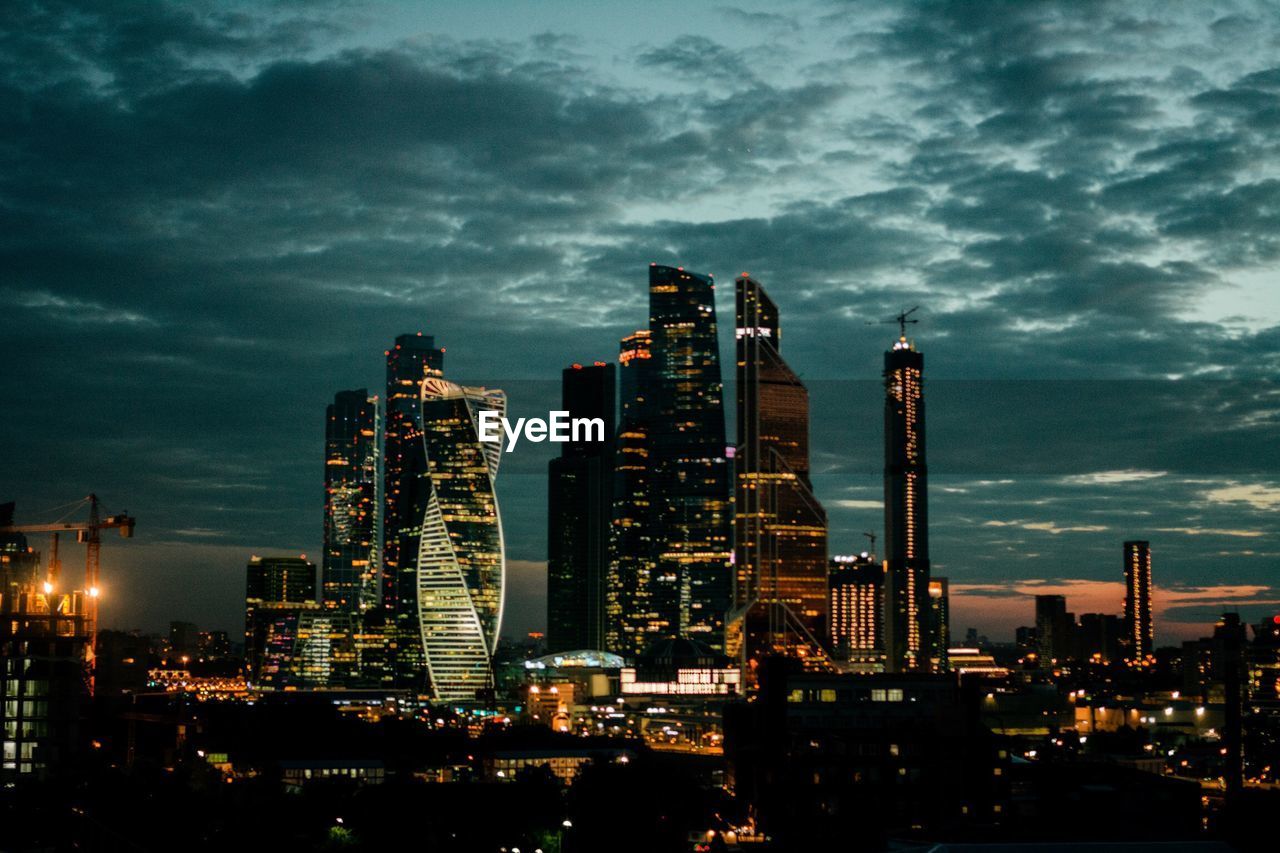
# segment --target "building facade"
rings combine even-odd
[[[418,612],[418,580],[416,560],[430,489],[422,428],[422,385],[426,378],[443,376],[444,348],[436,348],[433,337],[420,334],[398,336],[391,350],[387,349],[383,471],[382,607],[387,645],[384,680],[391,685],[406,687],[421,685],[425,669]]]
[[[883,666],[884,568],[874,555],[865,552],[855,555],[836,555],[829,559],[829,643],[837,660],[855,665],[858,669],[872,671]]]
[[[657,567],[655,540],[657,522],[655,502],[651,496],[654,473],[650,413],[653,403],[651,387],[654,373],[652,369],[651,333],[646,329],[637,331],[621,339],[619,355],[619,376],[620,414],[615,446],[613,501],[610,535],[609,571],[606,581],[606,650],[630,656],[639,655],[654,638],[670,635],[671,627],[655,609],[652,589]]]
[[[284,686],[290,679],[300,617],[305,613],[318,610],[316,565],[301,557],[266,557],[252,556],[247,564],[245,604],[245,659],[246,677],[250,683],[268,686]]]
[[[884,358],[885,406],[885,461],[884,480],[886,581],[885,592],[885,625],[886,667],[889,672],[926,671],[929,667],[929,603],[928,588],[930,571],[927,504],[927,470],[925,448],[925,409],[923,393],[923,356],[906,338],[904,332]]]
[[[495,483],[502,452],[502,442],[480,442],[478,422],[481,410],[506,415],[506,396],[501,390],[463,387],[439,378],[428,378],[421,386],[421,423],[426,462],[428,491],[416,556],[418,629],[423,651],[427,690],[437,701],[464,702],[476,700],[493,686],[491,657],[499,638],[505,574],[505,553]]]
[[[772,653],[817,660],[826,656],[822,641],[827,622],[827,516],[814,494],[809,475],[809,392],[780,355],[781,329],[777,307],[758,282],[744,274],[735,281],[737,428],[737,442],[733,459],[735,486],[734,519],[735,523],[734,584],[728,651],[744,660],[759,660]]]
[[[561,444],[561,454],[549,463],[548,498],[548,604],[547,649],[552,652],[579,649],[603,649],[606,644],[606,583],[609,570],[609,544],[613,496],[614,445],[617,435],[615,366],[599,362],[589,366],[576,364],[562,372],[562,407],[572,418],[598,419],[602,425],[600,440],[574,440]]]
[[[1150,542],[1141,540],[1133,540],[1124,542],[1124,564],[1126,591],[1124,607],[1126,659],[1132,666],[1147,666],[1153,661],[1154,639],[1152,612],[1152,570]]]
[[[379,400],[364,389],[338,392],[326,412],[325,445],[325,483],[321,601],[326,610],[361,614],[376,608],[380,601],[381,569],[381,500],[379,489],[381,472]]]
[[[706,643],[715,650],[724,650],[724,618],[730,602],[731,509],[723,395],[715,309],[715,286],[712,277],[654,263],[649,275],[651,404],[649,415],[652,471],[649,494],[656,517],[655,535],[656,573],[649,584],[652,603],[669,636],[687,636]]]

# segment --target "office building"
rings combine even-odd
[[[646,329],[637,331],[621,339],[619,355],[619,373],[620,415],[615,448],[613,503],[610,536],[610,566],[606,581],[606,650],[630,656],[643,652],[654,638],[671,635],[671,626],[655,611],[651,590],[656,570],[655,532],[657,523],[655,504],[650,495],[654,475],[650,421],[652,404],[651,333]]]
[[[413,565],[416,570],[419,626],[426,674],[425,686],[436,701],[460,702],[473,701],[492,688],[491,656],[499,637],[505,567],[503,539],[495,483],[503,448],[500,442],[480,442],[478,428],[479,412],[486,410],[505,416],[506,398],[501,390],[463,387],[440,378],[429,378],[422,384],[421,425],[427,468],[425,512],[415,562],[402,553],[402,566]]]
[[[325,439],[325,482],[321,602],[325,609],[349,613],[364,613],[375,608],[380,600],[381,568],[381,508],[378,486],[381,473],[379,400],[364,389],[338,392],[326,412]]]
[[[809,475],[809,402],[807,389],[781,356],[781,328],[777,307],[757,281],[744,274],[735,281],[736,339],[737,442],[733,458],[735,489],[735,531],[733,608],[730,616],[728,649],[746,663],[777,653],[818,662],[827,656],[821,641],[827,622],[827,515],[814,494]]]
[[[305,612],[318,610],[316,565],[301,557],[266,557],[252,556],[246,570],[245,621],[245,661],[246,677],[251,684],[282,686],[288,680],[298,628],[299,617]]]
[[[1134,540],[1123,543],[1126,592],[1124,606],[1126,658],[1130,665],[1147,666],[1153,662],[1154,641],[1152,611],[1152,600],[1151,549],[1148,541]]]
[[[885,461],[884,478],[885,534],[885,625],[886,667],[889,672],[926,671],[929,667],[929,602],[928,587],[930,568],[928,541],[927,476],[925,445],[925,409],[923,393],[923,354],[907,341],[904,324],[902,333],[884,359],[885,407]]]
[[[722,652],[724,644],[724,617],[730,603],[731,512],[722,387],[712,277],[654,264],[649,275],[650,328],[624,339],[621,354],[622,413],[617,446],[618,454],[611,551],[611,577],[607,593],[607,638],[611,651],[637,655],[655,640],[691,636]]]
[[[382,608],[387,630],[387,656],[385,679],[388,686],[412,687],[421,684],[425,672],[418,609],[417,553],[430,490],[421,424],[423,379],[443,376],[444,348],[436,348],[433,337],[420,334],[397,336],[393,347],[386,351],[386,388],[384,422],[383,479]]]
[[[946,577],[934,577],[929,580],[928,590],[929,598],[929,614],[930,670],[936,673],[945,673],[950,671],[949,658],[950,633],[949,628],[949,585]]]
[[[0,587],[0,735],[0,787],[46,778],[74,755],[80,743],[80,720],[88,699],[87,657],[90,643],[85,610],[85,597],[79,592],[68,593],[43,591],[32,581]],[[18,553],[24,553],[25,541],[15,546]]]
[[[652,470],[649,495],[656,511],[656,574],[650,585],[653,606],[668,635],[691,637],[723,651],[725,614],[730,602],[731,517],[728,462],[725,444],[725,422],[715,307],[715,287],[712,277],[656,264],[650,266],[650,358],[652,406],[649,417]]]
[[[574,440],[561,444],[561,454],[550,462],[548,488],[548,602],[547,649],[552,652],[580,649],[603,649],[606,644],[606,583],[609,571],[609,543],[613,497],[613,459],[617,430],[615,365],[599,362],[588,366],[576,364],[562,372],[562,410],[569,412],[572,419],[598,419],[602,426],[600,436],[590,436],[585,429]]]
[[[1042,668],[1050,668],[1056,663],[1065,663],[1072,655],[1074,617],[1066,610],[1066,600],[1063,595],[1036,595],[1035,600],[1037,663]]]
[[[857,555],[835,555],[829,562],[829,641],[834,657],[867,670],[882,668],[884,651],[883,640],[883,590],[884,568],[874,555],[865,552]]]

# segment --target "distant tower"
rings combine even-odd
[[[809,392],[780,354],[781,329],[777,307],[759,283],[745,274],[736,279],[737,442],[734,458],[735,484],[735,579],[729,650],[749,661],[777,654],[817,660],[826,654],[818,638],[824,633],[827,614],[827,516],[813,492],[809,476]]]
[[[421,389],[425,378],[442,376],[444,349],[435,347],[434,338],[417,333],[398,336],[392,349],[387,350],[385,415],[382,589],[382,605],[387,624],[385,628],[390,645],[388,665],[393,684],[412,687],[421,683],[425,673],[417,609],[417,550],[430,491],[421,424]]]
[[[1124,624],[1127,649],[1126,660],[1132,665],[1144,665],[1153,654],[1154,646],[1152,607],[1151,549],[1148,541],[1134,540],[1124,542],[1125,579],[1126,585]]]
[[[950,635],[949,630],[949,588],[948,579],[944,577],[934,577],[929,580],[928,587],[930,608],[929,613],[930,666],[933,672],[945,673],[950,671],[949,658]]]
[[[326,412],[325,457],[324,543],[321,600],[326,609],[349,613],[363,613],[375,607],[380,600],[382,512],[378,490],[381,461],[379,446],[381,424],[378,398],[360,390],[338,392]]]
[[[619,384],[621,411],[615,449],[613,503],[610,537],[610,564],[606,586],[606,649],[624,655],[639,655],[654,638],[670,635],[669,626],[660,621],[653,605],[652,588],[656,566],[655,534],[657,522],[656,511],[651,495],[653,479],[652,430],[650,422],[653,376],[650,331],[638,330],[622,339],[619,354]]]
[[[609,569],[609,541],[613,491],[613,463],[616,428],[615,365],[598,362],[589,366],[576,364],[562,372],[562,407],[573,418],[599,419],[603,424],[602,440],[572,441],[561,444],[561,455],[550,461],[548,488],[548,609],[547,648],[551,652],[581,649],[603,649],[606,644],[606,581]]]
[[[886,572],[885,611],[886,669],[891,672],[926,671],[930,666],[929,614],[930,610],[927,499],[927,473],[925,449],[925,410],[922,388],[923,356],[905,337],[905,315],[901,315],[902,334],[884,358],[885,406],[885,568]]]
[[[652,603],[667,636],[689,636],[721,652],[724,644],[724,618],[730,602],[731,511],[723,397],[715,307],[715,286],[712,277],[654,264],[649,273],[651,404],[649,413],[652,471],[650,495],[656,510],[655,544],[657,568],[651,587]]]
[[[858,555],[832,556],[829,565],[829,608],[828,623],[831,646],[837,659],[853,664],[867,672],[881,667],[883,659],[884,569],[874,554],[864,552]]]
[[[1041,668],[1051,668],[1054,661],[1064,662],[1074,654],[1072,649],[1074,618],[1068,613],[1066,599],[1063,595],[1035,595],[1037,662]]]

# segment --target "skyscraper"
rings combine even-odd
[[[350,613],[363,613],[375,607],[380,600],[381,564],[381,509],[378,488],[381,461],[379,450],[380,415],[378,398],[369,396],[366,389],[338,392],[326,412],[325,461],[324,543],[321,600],[326,609]]]
[[[928,615],[929,611],[928,583],[930,570],[927,523],[927,473],[925,449],[925,410],[922,388],[923,355],[906,339],[904,324],[901,336],[885,355],[885,490],[886,562],[885,621],[886,667],[889,672],[923,671],[929,667]]]
[[[1131,665],[1146,665],[1152,658],[1154,647],[1152,608],[1151,550],[1149,541],[1133,540],[1124,543],[1126,593],[1124,606],[1126,659]]]
[[[492,687],[491,656],[496,647],[501,623],[505,569],[504,545],[495,485],[502,449],[501,442],[480,442],[478,423],[481,410],[505,415],[506,397],[501,390],[463,387],[438,377],[423,381],[421,395],[421,428],[427,466],[425,511],[415,560],[401,559],[415,568],[418,621],[428,687],[436,701],[471,701]]]
[[[836,555],[829,559],[829,605],[828,622],[831,647],[837,659],[868,669],[880,666],[883,656],[883,566],[873,555],[865,552],[857,555]]]
[[[944,577],[934,577],[929,580],[928,588],[930,609],[929,616],[930,667],[933,672],[945,673],[950,671],[949,654],[950,639],[949,628],[949,588],[948,579]]]
[[[1037,664],[1043,668],[1051,668],[1055,661],[1064,662],[1072,655],[1074,617],[1066,610],[1066,598],[1061,595],[1036,595],[1035,600],[1037,650]]]
[[[425,378],[442,376],[444,348],[436,348],[432,337],[419,334],[398,336],[392,349],[387,350],[383,500],[382,609],[387,622],[384,628],[388,643],[387,675],[390,682],[402,686],[421,685],[425,672],[418,615],[418,582],[416,557],[430,490],[421,424],[422,385]]]
[[[650,266],[651,395],[650,431],[652,471],[650,497],[656,508],[656,571],[650,590],[658,620],[669,623],[666,634],[692,636],[720,652],[724,644],[724,618],[730,602],[731,584],[729,564],[731,515],[723,395],[716,324],[714,280],[709,276],[654,264]]]
[[[809,392],[780,355],[781,330],[777,308],[759,283],[744,274],[736,280],[737,444],[733,460],[735,476],[735,517],[734,588],[730,647],[745,660],[757,660],[771,653],[819,660],[825,653],[819,638],[824,632],[827,613],[827,517],[813,492],[809,477]]]
[[[661,621],[653,606],[651,588],[656,570],[655,531],[657,522],[654,502],[650,497],[654,462],[651,444],[650,410],[653,404],[651,389],[653,377],[650,331],[645,329],[624,337],[620,343],[619,362],[620,419],[615,449],[613,503],[610,537],[610,563],[606,586],[606,649],[620,654],[639,655],[654,638],[670,635],[670,625]]]
[[[280,686],[288,676],[297,635],[299,620],[303,612],[318,610],[316,566],[303,557],[264,557],[252,556],[246,567],[245,619],[245,654],[246,674],[250,683]]]
[[[617,432],[615,366],[599,362],[589,366],[576,364],[562,372],[562,408],[573,418],[599,419],[603,424],[603,441],[570,441],[561,445],[561,455],[549,463],[548,506],[548,609],[547,650],[602,649],[606,643],[606,581],[609,569],[609,543],[613,488],[613,450]]]

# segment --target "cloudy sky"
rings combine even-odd
[[[953,633],[975,626],[1001,640],[1032,619],[1031,594],[1065,591],[1073,611],[1120,611],[1123,539],[1153,540],[1158,642],[1196,636],[1225,608],[1255,619],[1280,608],[1280,30],[1274,2],[760,2],[436,2],[427,5],[7,4],[0,44],[0,495],[18,502],[19,521],[49,520],[51,508],[90,491],[139,517],[138,539],[105,545],[105,622],[154,629],[177,617],[236,631],[248,554],[319,553],[324,406],[335,390],[382,384],[382,354],[396,334],[422,330],[446,347],[449,377],[507,388],[520,415],[552,406],[561,366],[614,357],[619,335],[646,324],[646,270],[650,260],[717,274],[723,342],[730,344],[732,276],[748,269],[781,305],[784,354],[813,387],[816,485],[832,516],[832,552],[862,549],[862,532],[881,529],[879,365],[894,328],[867,323],[920,304],[913,336],[926,355],[933,564],[952,580]],[[505,459],[500,485],[511,563],[507,633],[542,625],[546,446],[525,445]]]

